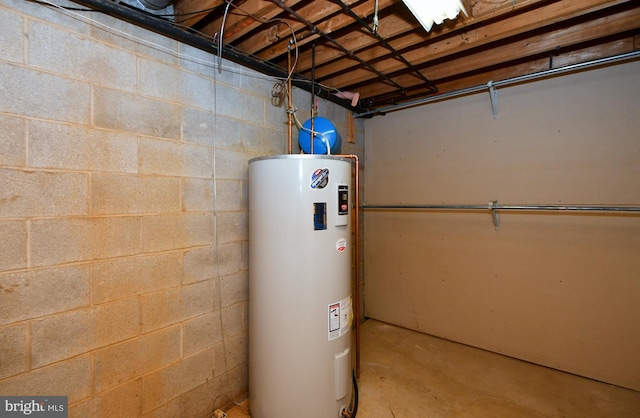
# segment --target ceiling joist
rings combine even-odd
[[[433,27],[429,33],[424,30],[401,0],[174,0],[175,28],[199,37],[215,47],[219,34],[223,33],[223,47],[232,50],[227,56],[271,74],[287,74],[291,49],[298,49],[294,76],[303,86],[311,78],[312,69],[316,80],[327,92],[350,91],[360,93],[359,107],[372,108],[389,103],[399,103],[434,94],[437,88],[438,94],[487,82],[500,76],[507,79],[535,71],[545,65],[555,66],[637,49],[640,35],[640,2],[632,0],[463,0],[467,14]],[[377,3],[379,23],[375,32],[372,25]],[[99,3],[111,0],[92,0]]]

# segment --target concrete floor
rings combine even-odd
[[[587,379],[423,334],[373,320],[367,320],[361,326],[361,375],[359,381],[360,400],[357,418],[438,418],[443,417],[472,418],[496,417],[613,418],[640,417],[640,393]],[[229,411],[229,418],[246,418],[246,403]]]

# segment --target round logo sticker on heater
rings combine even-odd
[[[313,189],[322,189],[326,187],[329,181],[329,171],[328,167],[323,169],[317,169],[312,173],[310,187]]]
[[[344,252],[346,249],[347,242],[345,238],[340,238],[336,243],[336,250],[339,252]]]

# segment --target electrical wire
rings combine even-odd
[[[379,20],[378,11],[379,7],[378,0],[375,0],[375,7],[373,19],[372,24],[372,30],[374,34],[377,34],[377,30],[379,25]]]
[[[162,45],[147,40],[122,30],[116,28],[81,14],[80,12],[101,12],[93,9],[81,9],[71,8],[53,3],[47,0],[27,0],[44,6],[51,7],[80,20],[132,41],[163,52],[181,59],[215,69],[222,70],[249,77],[267,80],[274,80],[284,83],[283,88],[285,92],[287,88],[286,84],[290,79],[302,84],[307,83],[311,84],[311,80],[293,77],[299,57],[298,45],[294,29],[289,23],[282,19],[271,19],[267,20],[257,18],[236,5],[231,5],[235,8],[239,10],[247,16],[252,18],[261,23],[283,23],[289,28],[292,38],[291,42],[293,46],[295,54],[294,63],[285,78],[270,76],[251,70],[245,70],[235,67],[224,66],[221,62],[213,63],[210,61],[200,59],[190,55],[181,53]],[[329,142],[326,136],[322,133],[304,128],[294,112],[298,111],[292,105],[292,113],[297,129],[307,131],[313,138],[314,134],[322,138],[322,140],[327,146],[328,153],[330,151]],[[339,93],[339,89],[317,83],[327,90]],[[234,0],[224,0],[229,4]],[[201,35],[206,35],[196,31],[195,32]]]
[[[217,167],[217,136],[214,130],[213,139],[212,160],[213,202],[214,230],[215,260],[216,264],[215,269],[216,273],[215,290],[218,296],[217,301],[218,318],[219,324],[224,363],[224,373],[225,378],[229,373],[225,333],[225,329],[222,312],[223,312],[222,299],[222,287],[219,262],[220,260],[220,251],[218,220],[219,215],[217,182],[218,178]],[[218,119],[217,104],[218,100],[217,73],[215,70],[213,73],[214,82],[213,101],[213,121],[214,127],[218,127]],[[225,395],[219,395],[214,399],[213,406],[216,407],[217,400],[222,396],[231,397],[227,392]],[[223,386],[229,388],[228,383]]]
[[[165,46],[147,40],[132,34],[83,15],[76,12],[97,12],[102,13],[104,12],[92,9],[82,9],[70,8],[49,2],[48,0],[27,0],[47,7],[51,7],[63,13],[92,25],[108,31],[116,35],[137,43],[163,52],[169,55],[188,61],[212,68],[217,68],[209,61],[205,60],[186,54],[178,52]],[[268,80],[279,80],[283,78],[276,77],[263,74],[250,70],[243,70],[239,68],[221,66],[222,68],[229,72],[250,77]],[[204,35],[205,34],[195,31],[193,32]],[[299,81],[304,82],[304,80]]]
[[[293,74],[295,73],[295,69],[299,60],[299,55],[298,40],[292,25],[287,20],[279,18],[269,19],[263,19],[258,17],[247,11],[240,6],[235,4],[232,4],[233,0],[225,0],[225,3],[229,4],[245,16],[249,17],[259,23],[267,24],[272,23],[280,23],[285,25],[288,27],[291,34],[291,40],[288,42],[293,46],[294,52],[294,61],[290,70],[289,68],[287,78],[281,79],[282,81],[287,82],[290,78],[298,83],[313,84],[314,82],[305,78],[293,78]],[[317,84],[327,91],[331,91],[335,93],[339,93],[342,91],[334,87],[325,85],[316,81],[315,84]]]
[[[222,53],[223,47],[224,31],[227,14],[233,0],[228,0],[224,12],[220,30],[217,34],[218,46],[217,52],[218,56],[218,71],[221,72]]]
[[[297,65],[299,57],[299,51],[297,38],[294,30],[292,26],[289,22],[285,20],[280,18],[268,19],[262,19],[245,10],[240,6],[236,5],[232,5],[233,0],[225,0],[225,2],[232,6],[246,16],[249,17],[259,23],[265,24],[278,23],[285,24],[288,28],[291,34],[290,44],[292,44],[294,48],[294,61],[291,67],[288,72],[288,77],[283,81],[288,82],[292,76]],[[223,23],[224,26],[224,20]]]
[[[355,369],[354,371],[353,369],[352,374],[353,387],[354,395],[353,404],[351,408],[351,416],[352,418],[356,418],[358,409],[359,399],[359,393],[356,375]]]
[[[301,83],[311,82],[306,79],[293,77],[295,67],[299,56],[297,40],[295,36],[295,32],[290,24],[282,19],[274,19],[266,20],[258,19],[250,14],[243,11],[247,16],[251,17],[262,23],[276,22],[287,24],[292,34],[292,41],[295,51],[295,61],[286,78],[269,76],[253,71],[246,71],[232,67],[224,67],[219,62],[217,66],[208,61],[178,52],[172,49],[108,25],[83,15],[78,12],[91,12],[104,13],[101,11],[92,9],[67,7],[44,0],[26,0],[33,3],[52,8],[88,24],[95,26],[132,41],[161,51],[184,60],[219,69],[223,68],[227,71],[249,77],[271,80],[287,81],[291,79]],[[293,118],[296,122],[296,126],[300,129],[308,131],[313,138],[314,132],[302,126],[293,109]],[[330,154],[330,142],[324,133],[315,131],[315,135],[320,136],[326,144],[328,154]],[[215,137],[214,135],[213,158],[213,169],[215,174],[216,166]],[[225,360],[225,369],[227,364],[225,343],[223,337],[223,348]],[[324,89],[340,92],[339,89],[323,85]],[[216,203],[218,199],[214,199],[214,216],[218,216]],[[228,395],[224,395],[237,406],[241,406]],[[219,248],[216,235],[216,253]],[[217,192],[214,181],[214,197]],[[233,0],[224,0],[229,4]],[[214,71],[214,82],[217,82]],[[202,35],[206,34],[191,30]],[[217,101],[214,96],[214,106]],[[214,118],[217,114],[214,108]],[[356,411],[357,409],[357,394],[356,396]],[[223,328],[221,321],[221,333]],[[220,280],[217,285],[220,286]],[[234,6],[242,11],[239,7]],[[178,23],[177,25],[184,27]]]
[[[210,7],[212,8],[208,8],[195,11],[191,12],[182,13],[164,14],[156,14],[156,16],[165,17],[175,17],[173,18],[181,17],[197,15],[215,10],[218,7]],[[179,23],[183,23],[181,22],[176,22]],[[187,19],[183,20],[186,21]]]
[[[104,13],[101,11],[92,9],[82,8],[69,7],[67,6],[55,5],[46,1],[40,0],[26,0],[26,1],[44,6],[51,7],[59,8],[70,11],[94,12],[99,13]]]
[[[177,52],[171,49],[144,39],[85,16],[77,12],[103,12],[91,9],[71,8],[52,3],[47,0],[27,0],[35,3],[61,11],[88,24],[105,29],[117,35],[149,47],[160,50],[170,55],[202,64],[211,67],[211,63],[188,55]],[[224,336],[224,326],[222,322],[222,302],[220,297],[218,303],[218,307],[220,314],[220,325],[222,337],[222,348],[224,353],[225,371],[228,367],[226,343]],[[214,135],[213,154],[213,160],[214,196],[217,196],[216,183],[216,146],[215,141],[216,135]],[[215,243],[216,259],[220,259],[219,251],[220,245],[217,232],[219,228],[215,228],[216,233],[214,239]],[[234,72],[247,76],[255,76],[260,73],[252,72],[238,71],[237,69],[229,67],[228,70]],[[214,404],[222,396],[227,397],[234,405],[243,407],[229,395],[225,394],[218,397],[214,400]],[[219,265],[217,265],[217,293],[220,294],[221,283],[220,278]],[[214,218],[218,216],[218,209],[217,205],[218,199],[214,197]],[[215,108],[217,100],[214,92],[214,119],[218,116]],[[275,77],[260,75],[261,78],[273,80]],[[214,84],[217,83],[214,71]]]
[[[260,23],[266,24],[273,23],[283,23],[287,25],[291,33],[290,45],[294,46],[294,63],[288,71],[287,78],[274,86],[272,90],[272,98],[279,96],[287,91],[287,83],[292,76],[298,63],[299,55],[299,50],[295,31],[290,23],[282,19],[261,19],[244,10],[240,6],[232,5],[237,9],[249,17]],[[290,112],[298,130],[306,132],[310,134],[310,140],[314,140],[315,136],[319,136],[326,147],[327,151],[327,155],[331,155],[330,142],[325,133],[319,132],[312,129],[305,128],[300,122],[295,112],[297,111],[292,104]],[[229,6],[231,6],[233,0],[225,0],[227,7],[223,21],[219,37],[220,47],[218,51],[221,57],[221,50],[222,48],[221,41],[223,37],[224,25]]]
[[[287,77],[281,77],[266,75],[253,70],[243,70],[242,68],[226,66],[206,60],[200,59],[190,55],[178,52],[165,46],[147,40],[117,28],[111,26],[81,14],[80,12],[105,13],[98,10],[90,9],[72,8],[53,3],[47,0],[26,0],[47,7],[51,7],[57,10],[87,23],[105,30],[134,42],[144,45],[181,59],[215,69],[220,68],[228,72],[253,78],[276,81],[288,81],[289,78],[299,84],[311,84],[311,81],[305,78],[294,77],[296,65],[289,71]],[[158,19],[195,34],[201,36],[205,39],[211,39],[211,36],[193,29],[184,25],[164,19],[158,18]],[[321,86],[327,91],[338,93],[342,91],[339,89],[316,82],[317,85]],[[286,24],[293,33],[293,28],[289,23],[282,19],[271,19],[270,21]],[[299,54],[297,50],[297,39],[293,38],[296,53],[294,65],[297,64]],[[245,12],[248,17],[257,18],[250,14]],[[151,18],[157,18],[152,14],[148,14]],[[235,5],[232,6],[236,8],[243,10]]]

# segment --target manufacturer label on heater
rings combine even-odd
[[[323,169],[317,169],[312,173],[310,187],[313,189],[322,189],[326,187],[329,181],[329,171],[328,167]]]
[[[352,309],[351,302],[351,296],[350,296],[338,302],[334,303],[328,305],[328,340],[330,341],[338,338],[348,333],[351,328]]]

